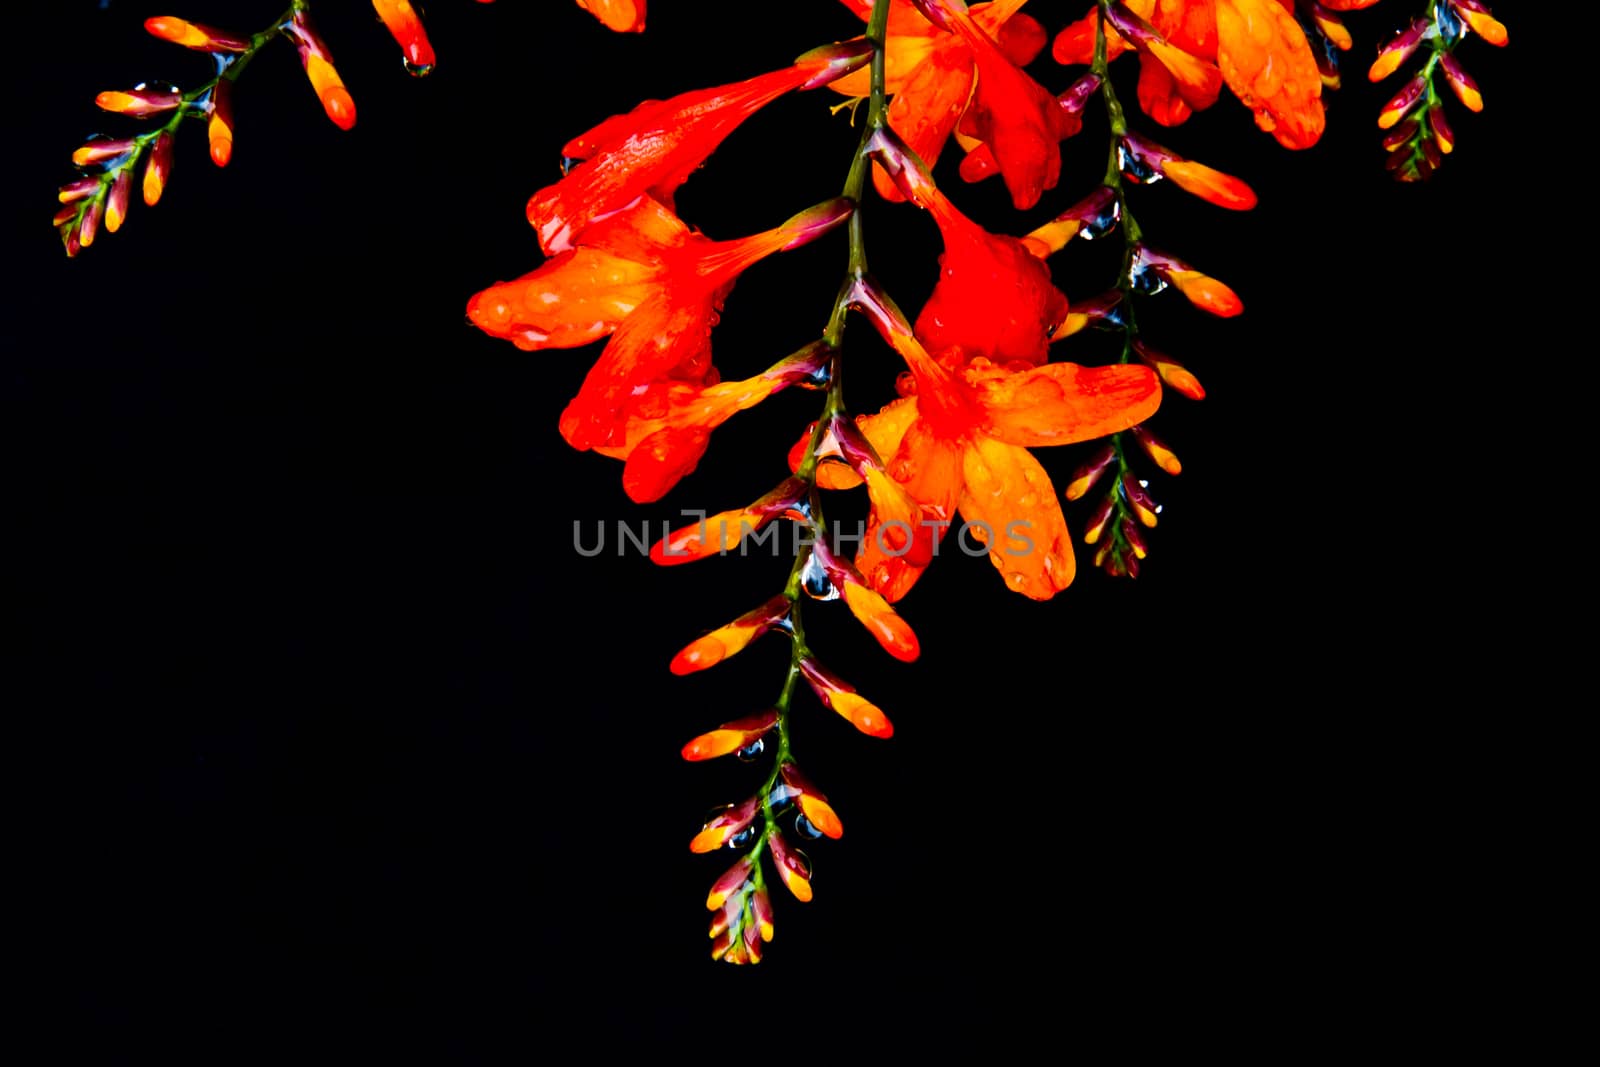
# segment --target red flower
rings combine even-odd
[[[651,431],[704,429],[811,370],[806,364],[773,372],[720,390],[695,418],[684,406],[706,398],[694,388],[713,386],[716,374],[710,360],[710,331],[739,273],[766,255],[805,244],[849,217],[850,202],[837,198],[795,216],[775,229],[734,241],[714,241],[690,230],[671,210],[647,195],[584,230],[580,242],[522,278],[494,285],[470,299],[467,314],[477,326],[526,350],[580,346],[609,334],[612,338],[561,419],[561,432],[572,446],[627,456],[645,439],[637,431],[648,424]],[[640,476],[640,493],[658,496],[687,471],[679,461],[655,477]]]
[[[916,321],[915,333],[934,352],[960,346],[968,357],[986,357],[1002,363],[1015,360],[1036,364],[1046,362],[1052,333],[1068,314],[1068,299],[1052,284],[1050,269],[1024,240],[988,232],[961,213],[933,183],[927,170],[890,136],[878,139],[877,160],[911,200],[931,212],[940,230],[945,249],[939,260],[939,280]]]
[[[558,182],[535,193],[527,207],[527,218],[538,234],[542,250],[549,256],[570,249],[587,227],[626,207],[645,192],[671,209],[676,190],[737,127],[754,112],[790,90],[826,84],[869,59],[872,51],[857,44],[823,46],[800,57],[792,66],[732,84],[684,93],[666,100],[645,102],[625,115],[614,116],[569,142],[562,150],[565,158],[584,161]]]

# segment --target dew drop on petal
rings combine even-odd
[[[822,831],[815,827],[803,813],[796,816],[794,827],[796,833],[805,838],[815,840],[823,836]]]
[[[736,849],[744,848],[752,843],[760,831],[756,825],[753,823],[736,833],[729,836],[726,842],[726,847]]]
[[[740,761],[751,762],[759,758],[765,750],[765,742],[763,738],[758,737],[747,745],[737,750],[736,756]]]

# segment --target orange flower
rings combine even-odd
[[[805,244],[848,218],[852,205],[841,197],[798,214],[775,229],[734,241],[714,241],[692,231],[668,208],[649,196],[640,196],[622,210],[586,229],[578,245],[557,255],[525,277],[491,286],[470,299],[467,314],[477,326],[526,350],[580,346],[610,334],[611,339],[561,420],[561,432],[572,446],[627,457],[652,433],[705,429],[813,370],[806,361],[712,391],[715,371],[710,362],[710,331],[739,273],[768,254]],[[639,470],[639,494],[653,499],[694,466],[698,453],[683,464],[679,437],[657,470]]]
[[[937,519],[949,521],[958,509],[1011,588],[1035,599],[1047,599],[1071,583],[1075,570],[1070,537],[1049,476],[1027,448],[1077,442],[1124,430],[1154,414],[1160,402],[1161,384],[1150,368],[1129,363],[1088,369],[1072,363],[1054,363],[1014,372],[981,358],[966,362],[955,348],[935,360],[889,308],[866,308],[888,342],[906,359],[914,379],[914,394],[891,402],[879,414],[861,420],[860,427],[885,462],[888,476]],[[875,499],[858,565],[872,586],[892,602],[905,595],[928,561],[900,550],[887,528],[891,516]]]
[[[1292,0],[1127,0],[1112,5],[1106,31],[1108,60],[1134,46],[1142,57],[1138,94],[1143,110],[1163,125],[1176,125],[1213,103],[1223,82],[1254,112],[1257,124],[1288,148],[1307,148],[1318,140],[1323,129],[1322,80],[1311,45],[1292,14]],[[1059,62],[1085,64],[1093,62],[1096,10],[1058,34],[1051,52]],[[1339,9],[1364,6],[1372,0],[1354,0]]]
[[[1039,197],[1029,191],[1037,180],[1041,189],[1053,187],[1053,178],[1044,184],[1052,157],[1057,178],[1060,158],[1054,144],[1075,129],[1050,96],[1018,68],[1031,62],[1043,45],[1044,31],[1031,17],[1017,12],[1026,0],[999,0],[965,9],[946,28],[934,24],[908,0],[890,0],[885,63],[886,91],[893,96],[887,115],[889,125],[931,169],[969,106],[979,107],[973,91],[976,81],[983,105],[973,122],[990,134],[974,131],[984,141],[998,134],[1005,144],[1005,159],[997,160],[1010,181],[1019,182],[1026,202],[1018,201],[1018,208],[1032,206]],[[864,71],[836,81],[831,88],[849,96],[866,96],[871,86],[868,74]],[[884,170],[875,167],[874,182],[880,194],[893,201],[903,198]],[[871,14],[872,0],[844,0],[864,21]],[[1027,138],[1048,133],[1055,138],[1047,142]],[[1049,109],[1042,100],[1053,100]]]
[[[563,149],[564,158],[583,161],[558,182],[535,193],[526,209],[546,256],[569,250],[588,226],[622,209],[646,192],[671,210],[675,191],[735,129],[757,110],[791,90],[825,84],[870,59],[871,48],[849,43],[818,48],[800,57],[792,66],[736,83],[684,93],[666,100],[643,103],[627,114],[612,117],[569,142]]]

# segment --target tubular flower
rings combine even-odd
[[[1124,0],[1112,6],[1106,34],[1108,60],[1134,46],[1142,55],[1138,95],[1144,111],[1163,125],[1177,125],[1214,102],[1222,82],[1253,112],[1258,126],[1289,148],[1307,148],[1319,139],[1326,121],[1321,100],[1322,76],[1309,41],[1293,16],[1291,0]],[[1061,63],[1086,64],[1093,60],[1097,11],[1093,11],[1058,34],[1051,53]],[[1366,4],[1360,1],[1325,6],[1346,10]]]
[[[848,44],[825,46],[802,55],[792,66],[736,83],[681,94],[667,100],[645,102],[626,114],[612,117],[566,144],[563,157],[583,161],[558,182],[536,192],[527,205],[527,215],[547,256],[572,249],[583,231],[647,193],[671,210],[675,192],[733,130],[757,110],[791,90],[825,84],[870,58],[871,48]]]
[[[935,186],[925,168],[888,137],[882,137],[877,157],[909,199],[930,212],[939,228],[944,245],[938,282],[915,323],[916,336],[936,352],[959,346],[971,357],[986,357],[999,362],[1018,360],[1033,364],[1046,362],[1051,334],[1067,315],[1068,299],[1052,283],[1050,269],[1023,239],[989,233],[966,216]]]
[[[1154,414],[1159,405],[1162,388],[1154,371],[1132,363],[1090,368],[1055,362],[1013,373],[982,358],[964,362],[959,350],[950,350],[937,362],[901,324],[875,317],[885,338],[907,361],[914,378],[915,394],[891,402],[877,419],[861,426],[880,456],[887,456],[887,474],[937,517],[948,521],[958,509],[975,538],[990,547],[990,558],[1010,588],[1034,599],[1048,599],[1070,584],[1076,571],[1069,535],[1050,476],[1027,450],[1036,446],[1073,443],[1124,430]],[[910,590],[927,563],[899,551],[882,531],[886,518],[874,503],[858,564],[872,586],[893,602]]]
[[[648,396],[648,385],[671,379],[694,385],[715,381],[710,359],[710,328],[739,273],[770,253],[804,244],[848,218],[850,201],[837,198],[795,216],[777,228],[738,240],[717,242],[691,231],[669,208],[648,196],[640,196],[623,210],[587,229],[579,245],[559,254],[528,275],[477,293],[468,304],[468,316],[481,329],[527,350],[579,346],[611,333],[611,340],[561,419],[561,433],[574,447],[627,456],[644,438],[629,435],[630,415],[652,415],[663,420],[653,432],[693,428],[692,416],[671,420],[672,385]],[[783,382],[782,374],[769,382],[743,383],[708,400],[705,394],[678,397],[680,403],[711,403],[716,422]],[[659,479],[641,478],[645,496],[678,480],[669,473]]]
[[[1044,45],[1045,32],[1033,18],[1017,12],[1026,0],[1004,0],[972,6],[966,19],[983,43],[978,47],[964,34],[931,22],[910,0],[892,0],[888,17],[885,91],[893,96],[887,114],[889,125],[931,169],[974,98],[974,83],[979,81],[980,55],[999,83],[987,101],[1005,100],[1006,83],[1025,76],[1017,68],[1031,62]],[[835,81],[831,88],[849,96],[866,97],[871,86],[866,70]],[[875,167],[874,182],[879,194],[897,201],[903,197],[886,172]],[[872,0],[842,0],[865,21],[870,15]],[[1062,137],[1076,131],[1070,118],[1061,120],[1073,128]]]

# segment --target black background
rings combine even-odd
[[[681,762],[685,739],[772,699],[786,650],[765,642],[712,673],[679,680],[665,671],[674,650],[779,589],[788,561],[764,556],[664,570],[615,549],[615,528],[737,506],[771,486],[819,397],[795,390],[720,429],[702,468],[657,506],[628,503],[616,462],[566,448],[555,423],[598,349],[523,353],[464,324],[466,298],[541,261],[522,206],[553,179],[564,140],[633,103],[776,68],[813,44],[858,32],[843,5],[784,5],[781,22],[732,7],[658,2],[643,37],[612,36],[570,3],[435,3],[427,14],[440,69],[414,82],[365,3],[319,4],[317,17],[360,110],[349,134],[327,123],[287,46],[267,49],[239,83],[234,162],[212,168],[198,123],[184,126],[166,198],[69,263],[46,222],[81,137],[133,125],[93,109],[93,93],[157,76],[192,85],[206,61],[141,33],[148,4],[49,4],[8,73],[6,367],[11,500],[24,547],[11,558],[30,684],[18,705],[40,732],[18,748],[39,773],[23,807],[42,956],[30,977],[64,1053],[90,1046],[238,1059],[273,1048],[353,1052],[392,1044],[456,1060],[537,1056],[559,1032],[596,1044],[677,1035],[722,1058],[745,1040],[762,1056],[1052,1032],[1258,1040],[1264,1016],[1321,1034],[1330,1000],[1363,1017],[1390,1010],[1440,933],[1433,878],[1466,864],[1462,836],[1487,824],[1473,799],[1437,804],[1418,774],[1457,742],[1438,732],[1405,635],[1433,611],[1440,457],[1455,457],[1496,420],[1482,370],[1508,360],[1523,87],[1505,54],[1472,40],[1460,53],[1489,102],[1478,117],[1450,104],[1461,148],[1427,187],[1388,181],[1373,117],[1399,81],[1372,88],[1362,74],[1375,40],[1411,13],[1388,4],[1349,19],[1359,41],[1318,148],[1286,153],[1229,97],[1179,130],[1139,129],[1252,182],[1261,207],[1232,215],[1165,186],[1134,192],[1148,240],[1233,284],[1247,314],[1218,323],[1168,296],[1149,304],[1147,336],[1189,364],[1211,393],[1199,406],[1171,393],[1156,424],[1186,463],[1182,477],[1150,476],[1165,510],[1141,579],[1111,582],[1081,559],[1078,583],[1048,605],[1008,595],[986,561],[948,552],[902,605],[925,650],[910,667],[884,658],[838,604],[807,611],[813,646],[895,719],[893,741],[868,740],[801,694],[796,752],[842,813],[847,835],[814,847],[816,901],[778,897],[777,939],[754,971],[707,961],[702,895],[725,863],[684,849],[707,807],[741,798],[762,770]],[[837,192],[855,138],[827,91],[785,98],[747,123],[680,193],[680,213],[716,238],[747,234]],[[753,268],[733,292],[715,343],[725,376],[747,375],[818,335],[844,260],[842,236]],[[925,216],[869,206],[872,265],[908,311],[929,291],[939,244]],[[1020,222],[994,186],[948,188],[993,229],[1022,233],[1089,190],[1104,163],[1102,120],[1065,145],[1067,178]],[[894,361],[859,324],[849,336],[851,406],[868,411],[890,395]],[[1114,249],[1078,245],[1053,260],[1057,282],[1075,299],[1103,289]],[[236,2],[171,12],[239,30],[266,24],[278,5]],[[1084,5],[1029,5],[1053,32]],[[1041,452],[1060,485],[1082,450]],[[573,551],[604,524],[613,539],[601,558]],[[1055,90],[1069,80],[1046,56],[1034,69]]]

